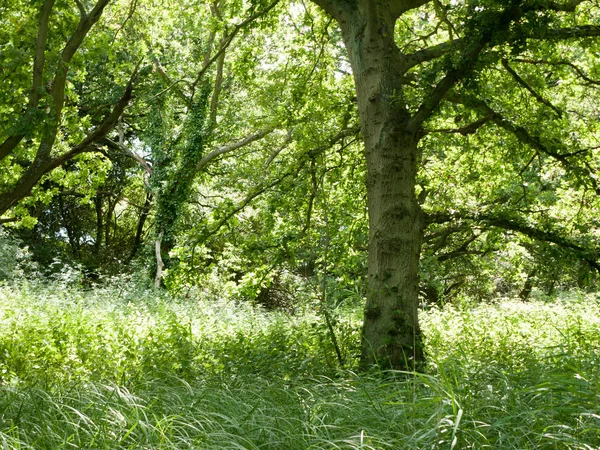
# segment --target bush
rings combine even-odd
[[[30,274],[35,271],[35,265],[32,261],[27,247],[23,247],[20,241],[12,236],[5,230],[0,228],[0,262],[0,281],[8,281],[17,279],[23,277],[26,273]]]

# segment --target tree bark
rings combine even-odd
[[[80,255],[80,243],[79,236],[76,229],[77,227],[72,225],[71,219],[72,213],[67,207],[64,203],[64,198],[63,194],[58,196],[59,208],[63,225],[67,233],[67,235],[71,249],[72,254],[74,258],[79,259]]]
[[[109,197],[107,202],[106,217],[104,230],[105,234],[105,247],[108,248],[111,244],[111,226],[113,221],[114,211],[115,207],[119,200],[118,197],[111,198]],[[116,227],[113,228],[116,230]]]
[[[431,0],[311,0],[321,7],[339,23],[354,77],[367,164],[367,189],[369,221],[368,289],[363,332],[362,353],[362,366],[376,365],[398,369],[415,369],[423,354],[417,314],[418,296],[418,270],[424,220],[415,192],[416,179],[419,154],[418,144],[424,133],[423,124],[436,110],[448,92],[474,68],[481,52],[495,38],[505,35],[512,22],[516,21],[526,10],[512,3],[497,13],[498,28],[482,28],[466,41],[451,38],[447,43],[438,44],[411,54],[404,54],[395,44],[394,29],[397,19],[406,12],[426,4]],[[405,73],[413,67],[455,50],[459,52],[453,64],[444,66],[442,77],[432,87],[424,86],[427,91],[415,112],[411,114],[404,96]]]
[[[519,294],[519,298],[523,301],[527,301],[528,300],[533,288],[534,280],[537,273],[537,269],[532,269],[532,270],[528,272],[526,280],[522,289]]]
[[[367,166],[367,196],[369,220],[368,292],[363,325],[361,363],[365,367],[376,364],[382,367],[413,370],[423,358],[420,329],[417,314],[419,285],[418,272],[423,226],[422,213],[415,194],[419,133],[410,122],[411,117],[404,104],[396,99],[403,89],[402,64],[399,52],[393,40],[394,19],[392,14],[374,1],[360,0],[358,10],[344,9],[336,12],[354,74]]]
[[[41,95],[41,88],[43,80],[43,73],[45,62],[45,50],[48,32],[50,14],[54,5],[54,0],[45,0],[41,8],[39,22],[37,39],[36,39],[32,79],[32,86],[28,104],[24,114],[19,120],[20,122],[31,120],[30,114],[33,109],[37,108]],[[4,142],[0,146],[0,160],[3,159],[12,152],[25,136],[24,132],[8,136]]]
[[[163,234],[161,231],[155,241],[156,272],[154,282],[154,287],[157,289],[161,287],[162,280],[163,276],[163,270],[165,266],[162,257],[162,253],[161,249],[162,245]]]

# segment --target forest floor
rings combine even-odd
[[[509,300],[495,303],[429,309],[421,314],[429,365],[426,373],[376,372],[358,373],[355,366],[360,325],[360,306],[339,308],[332,312],[345,367],[340,368],[325,325],[309,304],[294,315],[264,311],[239,302],[196,298],[175,298],[143,289],[114,286],[85,291],[30,283],[0,287],[0,442],[4,449],[407,449],[600,449],[600,296],[575,294],[551,301],[523,303]]]

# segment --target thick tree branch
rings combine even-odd
[[[566,28],[551,29],[551,30],[541,28],[527,37],[531,39],[541,39],[558,40],[575,39],[600,36],[600,26],[592,25],[582,25],[582,26]]]
[[[409,121],[409,129],[416,131],[421,127],[424,121],[428,119],[440,103],[449,90],[453,88],[457,82],[469,72],[474,64],[478,56],[486,45],[490,37],[486,36],[472,46],[461,59],[461,63],[456,67],[451,69],[447,74],[437,85],[432,92],[423,102],[417,111]]]
[[[498,13],[495,19],[498,24],[497,29],[484,29],[479,36],[473,36],[469,41],[465,41],[467,46],[460,56],[460,60],[453,66],[439,82],[428,96],[423,101],[417,111],[409,121],[408,128],[414,132],[418,132],[423,123],[428,119],[437,108],[447,92],[451,89],[462,79],[469,74],[477,62],[480,54],[483,50],[498,34],[507,29],[526,12],[518,5],[512,5]]]
[[[392,0],[390,3],[390,12],[395,19],[399,17],[408,11],[418,8],[426,4],[431,2],[433,0]]]
[[[496,30],[488,29],[484,30],[479,38],[470,44],[462,56],[459,63],[450,70],[423,102],[410,121],[409,126],[413,131],[417,131],[424,121],[428,119],[432,113],[438,106],[447,92],[461,79],[467,74],[474,65],[484,47],[497,35],[501,32],[503,28],[507,28],[521,17],[524,13],[532,11],[542,11],[550,9],[557,11],[571,11],[584,0],[576,0],[563,3],[554,2],[549,5],[545,3],[527,6],[515,5],[509,6],[497,15],[496,22],[500,25]],[[537,30],[528,37],[546,39],[563,39],[600,36],[600,26],[590,25],[550,30]]]
[[[436,59],[446,54],[457,47],[459,44],[464,42],[466,40],[459,38],[445,42],[426,48],[404,56],[403,59],[403,71],[407,71],[411,68],[416,66],[422,63]]]
[[[89,15],[81,19],[76,30],[67,42],[61,54],[56,72],[52,82],[51,94],[52,100],[50,112],[41,139],[35,158],[32,164],[32,170],[38,170],[42,167],[49,161],[51,152],[55,142],[62,114],[65,98],[65,88],[69,63],[91,28],[99,19],[104,9],[110,0],[99,0]]]
[[[213,49],[216,36],[216,32],[213,28],[209,34],[208,41],[206,46],[206,50],[204,54],[203,61],[203,66],[205,66],[209,65],[209,63]]]
[[[209,130],[213,130],[216,126],[218,108],[219,104],[219,98],[222,87],[224,66],[226,52],[224,50],[216,60],[217,64],[214,85],[210,101],[209,114]],[[211,13],[213,16],[222,22],[223,18],[220,8],[219,2],[215,1],[210,7]],[[209,61],[213,43],[216,35],[214,31],[210,34],[210,44],[208,49],[205,54],[205,64]]]
[[[217,126],[217,117],[219,98],[222,87],[223,81],[223,73],[225,57],[226,52],[222,52],[217,61],[216,73],[215,78],[214,86],[210,102],[209,115],[209,121],[211,129]]]
[[[81,19],[85,18],[87,15],[88,14],[85,7],[80,0],[75,0],[75,1],[80,12],[80,15]]]
[[[99,0],[89,14],[81,18],[75,31],[68,40],[61,54],[57,69],[52,82],[52,88],[51,92],[53,103],[53,119],[56,124],[60,121],[60,117],[65,99],[65,87],[69,64],[74,55],[81,45],[84,39],[92,27],[99,19],[104,9],[111,0]]]
[[[585,247],[556,230],[542,230],[526,224],[518,219],[498,216],[482,216],[479,220],[492,226],[517,232],[542,242],[549,242],[559,246],[565,249],[573,251],[578,257],[584,260],[600,273],[600,264],[598,263],[599,251],[598,247],[590,249]]]
[[[41,94],[41,88],[43,81],[43,73],[45,62],[45,51],[48,31],[49,17],[55,0],[46,0],[43,5],[41,10],[38,31],[38,35],[36,41],[34,60],[32,85],[28,109],[37,108]]]
[[[200,160],[196,166],[196,172],[200,172],[212,161],[219,156],[230,152],[245,146],[264,137],[268,134],[274,131],[275,127],[268,127],[244,138],[240,140],[216,149],[206,155]]]
[[[51,96],[51,109],[45,125],[35,157],[32,163],[13,186],[10,191],[0,194],[0,215],[16,204],[23,198],[28,195],[35,184],[40,180],[43,175],[77,154],[89,150],[90,145],[93,141],[89,136],[67,153],[56,158],[51,158],[51,152],[55,142],[62,114],[65,98],[65,87],[69,63],[91,28],[99,19],[104,9],[111,0],[99,0],[87,16],[81,18],[75,31],[68,40],[60,56],[57,69],[52,81]],[[110,130],[104,127],[106,120],[91,134],[97,138]],[[43,5],[52,4],[49,0]],[[118,121],[119,114],[113,121]]]
[[[592,170],[588,166],[583,167],[573,164],[568,157],[581,153],[580,151],[564,154],[555,150],[545,143],[541,137],[533,135],[525,128],[515,124],[495,111],[483,101],[472,97],[462,96],[448,96],[449,100],[475,109],[487,117],[491,117],[491,121],[501,128],[513,134],[520,142],[529,146],[533,149],[549,156],[560,162],[563,167],[569,172],[576,176],[582,183],[590,185],[599,196],[600,194],[600,187]]]
[[[481,233],[478,234],[471,231],[471,236],[469,237],[456,248],[454,250],[448,251],[442,254],[437,256],[437,260],[441,262],[459,257],[465,255],[478,254],[480,255],[488,253],[491,249],[479,250],[475,250],[469,249],[470,244],[476,241],[481,235]],[[443,236],[431,253],[434,254],[438,251],[445,246],[445,241],[448,236]],[[451,226],[448,230],[452,230]]]
[[[570,62],[566,61],[556,61],[538,60],[519,58],[512,60],[515,62],[531,64],[540,65],[562,66],[567,66],[571,68],[585,81],[590,84],[596,85],[600,85],[600,80],[596,80],[592,79],[580,68],[574,64]]]
[[[343,1],[337,0],[311,0],[316,4],[324,10],[327,14],[335,19],[339,23],[343,20],[345,20],[345,15],[349,10],[354,8],[354,5],[346,5]]]
[[[523,87],[532,94],[537,101],[545,105],[550,108],[556,113],[559,118],[562,118],[562,111],[556,107],[549,101],[536,92],[524,79],[519,76],[516,72],[509,64],[507,60],[504,57],[501,62],[503,66],[513,78],[517,83]]]
[[[524,222],[521,218],[508,216],[492,213],[480,213],[478,214],[457,212],[453,214],[446,213],[434,214],[426,214],[426,220],[428,224],[470,220],[506,230],[514,231],[539,241],[544,242],[552,243],[562,248],[573,252],[579,258],[585,261],[600,273],[600,264],[597,262],[600,257],[600,247],[596,244],[592,243],[588,246],[584,245],[579,241],[573,238],[569,237],[567,232],[555,226],[553,229],[541,229]]]
[[[61,55],[61,62],[66,65],[70,63],[71,59],[82,43],[87,34],[92,27],[100,18],[105,8],[111,0],[99,0],[89,14],[82,17],[78,25],[76,30],[67,42]]]
[[[110,113],[106,117],[99,126],[96,127],[86,138],[68,152],[56,158],[65,160],[59,162],[59,165],[71,158],[90,146],[93,143],[103,138],[115,127],[119,119],[132,98],[133,94],[134,81],[138,72],[140,63],[139,62],[132,74],[124,91],[121,97]]]
[[[50,157],[50,152],[54,143],[54,138],[50,141],[42,141],[40,147],[34,160],[30,166],[24,171],[18,181],[13,185],[9,191],[0,194],[0,216],[29,194],[31,190],[45,174],[56,168],[78,155],[85,152],[98,151],[99,149],[96,142],[104,137],[116,124],[130,100],[132,96],[134,78],[137,74],[138,68],[136,67],[122,96],[119,101],[101,124],[96,127],[91,133],[78,144],[73,147],[67,152],[54,158]]]
[[[465,136],[476,133],[479,128],[492,120],[492,116],[489,115],[474,122],[459,128],[449,129],[450,128],[443,129],[439,129],[425,130],[425,133],[457,133]]]
[[[457,258],[461,256],[472,255],[486,255],[493,249],[489,248],[481,250],[469,249],[459,249],[442,254],[437,257],[438,262],[442,262]]]

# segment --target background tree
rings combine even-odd
[[[10,170],[13,179],[6,179],[0,195],[0,215],[4,213],[27,195],[45,174],[81,153],[97,150],[98,141],[113,129],[132,96],[133,80],[138,68],[131,70],[122,90],[109,109],[96,116],[95,121],[89,113],[87,121],[81,121],[78,116],[83,107],[78,101],[82,92],[78,92],[76,85],[85,81],[85,61],[72,61],[91,29],[100,18],[109,1],[100,0],[88,10],[81,2],[77,2],[77,14],[67,8],[64,15],[53,20],[55,9],[54,0],[47,0],[42,3],[37,16],[37,36],[33,44],[27,40],[29,32],[20,38],[22,42],[10,41],[20,47],[21,52],[12,52],[7,75],[12,80],[4,88],[22,92],[23,79],[11,76],[10,70],[24,72],[22,65],[28,66],[32,54],[31,84],[26,95],[11,99],[13,107],[8,111],[6,125],[1,132],[0,157]],[[79,67],[70,69],[72,62],[79,63]]]

